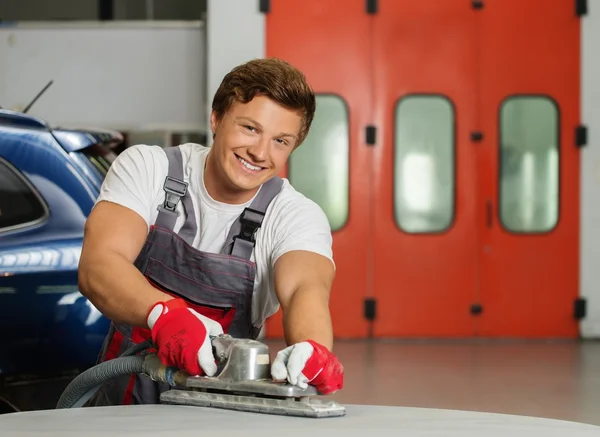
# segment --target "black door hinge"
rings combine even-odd
[[[470,311],[472,315],[478,315],[482,313],[483,309],[483,307],[479,304],[474,304],[472,305],[471,306]]]
[[[375,145],[376,143],[376,127],[372,125],[368,125],[370,126],[367,126],[365,131],[366,143],[369,145]]]
[[[575,0],[575,9],[576,15],[580,17],[588,14],[588,1],[586,0]]]
[[[587,303],[586,299],[582,298],[577,298],[574,302],[573,315],[575,319],[580,320],[586,317]]]
[[[365,298],[364,303],[364,316],[367,320],[371,321],[375,320],[376,316],[376,300],[373,298]]]
[[[270,0],[259,0],[259,11],[262,13],[269,13],[270,11]]]
[[[483,9],[484,5],[484,2],[480,0],[473,0],[472,3],[472,8],[476,10],[480,10]]]
[[[114,4],[113,0],[98,0],[98,16],[100,21],[114,20]]]
[[[575,142],[576,146],[580,148],[586,145],[587,145],[587,127],[583,125],[581,125],[575,128]]]
[[[376,14],[378,11],[378,0],[366,0],[366,12],[369,14]]]
[[[471,141],[475,142],[479,142],[482,141],[483,137],[483,133],[479,131],[474,131],[472,132],[471,133]]]

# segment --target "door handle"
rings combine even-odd
[[[486,213],[487,227],[491,229],[493,222],[493,210],[492,201],[489,199],[487,199],[486,204]]]

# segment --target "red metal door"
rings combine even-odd
[[[373,279],[377,306],[377,317],[374,323],[374,335],[378,337],[409,336],[473,336],[473,317],[470,311],[478,287],[477,268],[477,191],[476,144],[470,139],[477,115],[476,13],[468,2],[449,0],[424,1],[404,0],[380,0],[376,21],[374,42],[375,94],[378,140],[375,146],[374,183],[375,202]]]
[[[290,180],[299,191],[324,199],[321,206],[328,211],[334,201],[323,196],[322,190],[336,189],[335,201],[342,205],[332,212],[333,235],[333,248],[337,271],[330,302],[334,331],[337,338],[362,337],[367,334],[367,325],[363,315],[363,299],[368,286],[367,261],[369,239],[369,178],[371,171],[370,151],[364,144],[363,130],[369,119],[370,90],[369,63],[371,48],[368,37],[370,18],[365,12],[364,0],[304,0],[300,2],[288,0],[271,0],[271,11],[266,16],[266,56],[283,58],[303,71],[318,95],[316,124],[305,144],[293,153],[288,167]],[[280,310],[267,324],[267,337],[283,336]],[[343,154],[334,151],[324,166],[323,154],[342,141],[348,141],[348,147],[339,146]],[[327,178],[337,165],[340,178],[333,180]],[[334,131],[326,131],[330,122],[335,121],[340,128]],[[340,114],[345,114],[346,121],[340,119]],[[326,180],[322,186],[317,185]]]
[[[580,28],[573,2],[558,0],[537,1],[504,0],[484,2],[485,6],[479,11],[481,50],[481,104],[483,141],[477,147],[481,149],[482,190],[478,205],[479,210],[486,211],[486,218],[477,223],[483,239],[480,252],[482,285],[480,299],[483,309],[479,322],[478,334],[483,336],[550,337],[574,337],[578,331],[577,321],[573,317],[573,304],[578,293],[579,194],[579,156],[574,133],[579,121]]]

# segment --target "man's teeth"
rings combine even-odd
[[[255,166],[252,165],[243,159],[239,157],[238,158],[238,159],[243,165],[249,169],[254,170],[252,171],[257,171],[261,170],[261,167]]]

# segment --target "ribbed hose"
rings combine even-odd
[[[106,361],[86,370],[72,380],[63,392],[58,402],[56,409],[70,408],[77,404],[80,399],[87,394],[89,395],[91,389],[98,387],[103,383],[113,378],[121,376],[142,373],[144,370],[145,356],[125,356]]]
[[[101,387],[105,381],[101,380],[98,384],[92,386],[93,381],[87,379],[87,376],[82,377],[83,382],[88,388],[86,392],[79,396],[79,398],[74,402],[72,402],[68,408],[75,408],[82,407]],[[123,353],[119,358],[131,356],[143,351],[153,346],[152,340],[147,340],[143,342],[132,346]],[[71,385],[69,385],[62,394],[62,397],[70,396],[76,396],[70,393]],[[88,374],[93,374],[89,371],[92,369],[88,369]],[[83,376],[83,372],[82,374],[77,377]],[[121,376],[120,374],[115,376]],[[57,408],[61,408],[58,405]]]
[[[120,357],[124,357],[133,355],[139,352],[143,351],[148,348],[153,347],[153,344],[151,340],[147,340],[143,342],[138,344],[135,344],[125,351]]]

